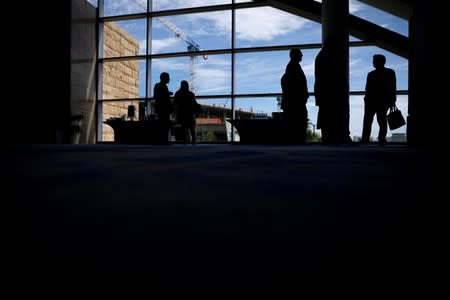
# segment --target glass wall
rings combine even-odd
[[[189,8],[194,6],[197,7],[201,7],[214,5],[227,4],[231,4],[233,0],[197,0],[193,1],[179,0],[162,0],[158,1],[152,0],[153,8],[152,6],[153,11],[164,10],[178,9],[185,8]]]
[[[195,13],[171,16],[164,16],[152,18],[152,47],[151,54],[167,53],[206,50],[227,49],[231,49],[231,10],[213,12]]]
[[[306,75],[310,97],[307,104],[310,129],[320,137],[320,130],[316,129],[317,111],[313,94],[314,80],[314,61],[321,45],[321,24],[281,10],[252,1],[238,0],[200,0],[196,1],[172,0],[98,0],[99,30],[98,64],[97,141],[110,141],[114,139],[112,130],[103,122],[111,118],[127,118],[128,106],[136,106],[136,118],[149,118],[153,116],[153,86],[157,83],[162,72],[170,73],[169,91],[176,93],[182,80],[187,80],[198,101],[204,109],[197,121],[198,142],[230,142],[239,139],[238,133],[233,131],[227,119],[232,118],[272,118],[280,112],[279,101],[281,92],[280,79],[289,60],[289,50],[293,47],[301,47],[304,55],[301,65]],[[407,114],[408,60],[373,46],[362,46],[360,42],[357,47],[350,48],[350,128],[352,139],[359,140],[362,131],[363,99],[367,73],[373,69],[372,56],[378,52],[387,56],[386,66],[395,70],[397,75],[398,107]],[[350,11],[365,19],[389,23],[388,27],[397,32],[405,33],[405,24],[388,15],[351,0]],[[406,134],[406,125],[392,133],[397,138]],[[372,138],[377,136],[378,127],[374,121]],[[360,41],[351,36],[350,41]]]
[[[370,6],[360,1],[351,0],[350,3],[350,12],[351,14],[378,25],[405,36],[408,36],[408,21],[393,15],[386,12]]]
[[[321,24],[309,20],[271,7],[256,7],[254,8],[236,9],[236,30],[235,34],[236,40],[236,47],[252,47],[267,46],[290,45],[317,43],[321,43]]]

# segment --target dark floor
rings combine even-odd
[[[402,145],[380,145],[331,147],[319,145],[296,146],[206,145],[178,145],[156,146],[130,145],[8,145],[6,149],[7,191],[19,207],[19,216],[11,223],[14,240],[13,273],[20,278],[55,278],[68,275],[127,277],[137,275],[155,286],[239,287],[299,284],[303,278],[334,278],[344,280],[365,280],[372,275],[394,283],[400,278],[421,278],[424,264],[420,258],[425,236],[425,198],[421,196],[430,191],[431,185],[425,176],[427,151]]]

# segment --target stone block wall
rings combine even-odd
[[[135,60],[128,60],[130,61],[110,62],[103,63],[103,99],[117,99],[138,98],[139,94],[139,61]],[[104,57],[113,57],[134,56],[139,54],[139,42],[120,26],[114,22],[106,22],[104,26]],[[112,117],[122,117],[126,119],[129,105],[134,105],[136,109],[135,119],[138,115],[139,101],[135,100],[126,101],[103,102],[103,118],[102,122]],[[109,125],[102,124],[102,141],[114,141],[114,134],[113,130]]]

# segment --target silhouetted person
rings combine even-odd
[[[176,118],[177,122],[181,125],[184,135],[185,143],[191,142],[192,144],[196,144],[196,134],[195,130],[196,124],[196,119],[197,113],[199,113],[201,109],[195,98],[195,94],[189,90],[189,85],[186,80],[182,80],[180,86],[179,90],[175,92],[174,99],[174,105],[176,114]]]
[[[315,75],[314,92],[317,106],[319,106],[317,124],[317,128],[321,129],[322,137],[322,143],[331,145],[348,144],[352,142],[349,133],[349,121],[350,117],[349,102],[349,87],[347,79],[346,68],[343,57],[343,51],[339,49],[336,41],[334,37],[329,37],[324,40],[323,46],[315,60]]]
[[[283,116],[286,120],[288,125],[288,130],[284,133],[293,141],[297,141],[301,143],[305,142],[308,117],[308,114],[306,106],[307,100],[309,96],[307,88],[307,82],[306,77],[300,65],[303,55],[299,48],[294,48],[290,50],[290,60],[281,79],[282,94],[281,107],[283,111]]]
[[[375,70],[369,72],[367,76],[365,91],[364,104],[365,102],[363,125],[362,138],[361,143],[368,143],[370,138],[371,131],[374,115],[376,114],[379,127],[378,139],[378,143],[383,146],[386,142],[387,126],[387,113],[389,108],[395,105],[396,99],[396,75],[394,70],[385,67],[386,60],[385,56],[376,53],[373,57],[373,66]]]
[[[162,72],[160,75],[160,82],[156,83],[154,87],[153,97],[155,101],[155,112],[158,119],[163,120],[170,121],[170,115],[173,111],[172,103],[171,102],[170,97],[172,94],[172,92],[169,92],[167,85],[170,81],[170,75],[166,72]]]

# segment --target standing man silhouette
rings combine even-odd
[[[333,36],[328,36],[324,41],[322,48],[316,57],[315,62],[315,74],[314,93],[316,101],[316,106],[319,107],[317,124],[317,128],[321,129],[322,137],[322,143],[328,145],[353,144],[350,137],[349,126],[350,113],[349,106],[349,86],[342,57],[343,55],[342,50]]]
[[[389,108],[394,106],[396,101],[396,75],[394,70],[385,67],[386,57],[380,54],[375,54],[373,57],[373,66],[375,70],[369,72],[367,76],[365,91],[364,103],[365,105],[364,110],[363,127],[361,143],[368,143],[370,139],[371,129],[375,113],[376,114],[379,127],[378,140],[378,144],[382,145],[386,144],[387,124],[387,113]]]
[[[166,72],[162,72],[160,75],[160,82],[156,83],[154,87],[153,96],[155,103],[155,112],[158,119],[165,121],[170,121],[170,115],[173,111],[172,103],[171,102],[170,97],[173,93],[169,91],[167,85],[170,81],[170,75]]]
[[[286,120],[288,125],[287,132],[284,132],[289,140],[286,141],[303,144],[305,143],[308,115],[306,105],[309,94],[307,88],[307,80],[300,64],[302,60],[303,54],[299,48],[294,48],[290,50],[290,60],[281,79],[282,94],[281,107],[283,110],[283,116]]]

